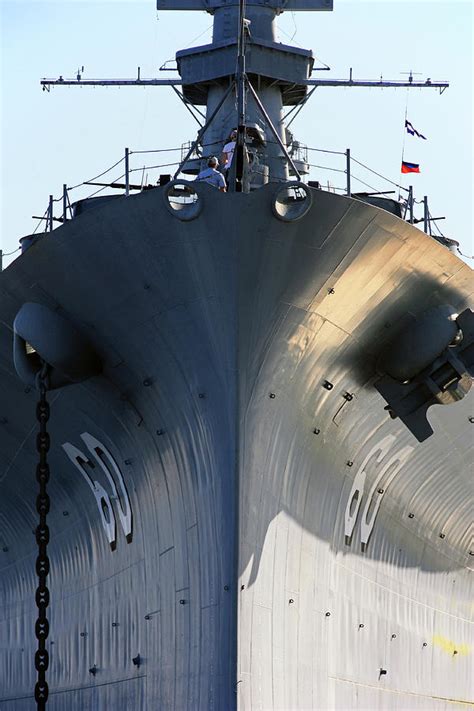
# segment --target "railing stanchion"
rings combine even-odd
[[[430,232],[429,228],[430,228],[429,216],[428,207],[428,197],[424,196],[423,200],[424,210],[424,232],[427,234],[431,233]]]
[[[46,223],[47,227],[47,231],[52,231],[53,229],[53,195],[49,196],[48,218],[48,219]]]
[[[129,174],[129,147],[125,148],[125,196],[129,196],[130,189]]]
[[[348,147],[346,150],[346,176],[347,180],[346,187],[346,193],[349,197],[351,194],[351,172],[350,159],[351,161],[350,154],[350,150]]]
[[[63,183],[63,222],[64,224],[67,220],[67,197],[68,199],[67,192],[67,185]]]
[[[410,185],[409,188],[408,200],[409,204],[409,220],[410,224],[414,224],[414,203],[413,190],[413,186]]]

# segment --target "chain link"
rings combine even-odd
[[[49,622],[47,616],[47,612],[50,596],[46,581],[51,566],[47,554],[47,547],[49,540],[49,530],[46,519],[50,508],[50,499],[46,489],[50,474],[47,458],[50,442],[47,426],[50,414],[49,404],[46,399],[47,381],[47,368],[45,364],[37,378],[37,385],[40,395],[36,410],[36,415],[39,425],[39,430],[36,441],[36,447],[39,454],[39,462],[36,469],[36,478],[39,485],[39,493],[36,500],[36,508],[39,515],[39,523],[36,529],[36,540],[38,548],[38,553],[36,561],[36,571],[38,578],[38,585],[35,596],[38,614],[35,626],[35,632],[38,643],[37,650],[35,654],[35,666],[37,673],[37,680],[34,693],[38,711],[45,711],[49,691],[46,679],[46,672],[49,666],[49,654],[46,648],[46,642],[49,632]]]

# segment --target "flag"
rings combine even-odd
[[[405,127],[408,133],[412,135],[415,135],[422,139],[427,140],[425,136],[416,130],[411,123],[407,120],[405,120]]]
[[[420,173],[420,169],[419,164],[412,163],[404,161],[402,161],[401,168],[401,173]]]

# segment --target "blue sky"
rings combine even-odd
[[[178,147],[195,136],[197,126],[170,88],[55,88],[49,93],[40,90],[40,77],[74,77],[78,67],[84,65],[84,78],[134,78],[140,65],[142,77],[166,76],[157,69],[179,49],[210,41],[211,17],[203,12],[192,13],[156,12],[154,0],[132,2],[61,0],[52,3],[39,0],[0,0],[1,42],[1,147],[2,169],[1,183],[2,247],[6,253],[16,248],[20,237],[32,233],[37,224],[30,216],[44,214],[50,192],[59,197],[63,183],[73,186],[101,172],[122,157],[125,145],[136,151]],[[473,151],[472,107],[473,63],[472,35],[473,7],[471,0],[449,2],[425,0],[373,1],[335,0],[333,13],[284,13],[279,20],[281,42],[306,47],[332,69],[315,76],[346,78],[352,66],[354,79],[403,78],[402,72],[420,72],[420,78],[449,79],[451,86],[441,97],[436,90],[318,88],[292,126],[295,136],[310,147],[340,151],[350,147],[353,157],[394,182],[414,185],[417,199],[428,195],[431,214],[448,218],[437,224],[445,235],[458,240],[464,253],[473,255],[472,167]],[[313,178],[337,187],[345,185],[345,176],[328,168],[344,169],[343,158],[312,152]],[[421,175],[399,175],[407,100],[409,121],[429,139],[425,141],[406,136],[404,159],[421,164]],[[132,167],[139,168],[179,160],[179,153],[132,155]],[[363,168],[354,166],[353,173],[378,191],[393,187]],[[150,182],[171,169],[144,169]],[[90,187],[74,190],[70,199],[82,198],[94,190]],[[369,189],[361,183],[353,182],[353,190]],[[117,179],[121,167],[105,176]]]

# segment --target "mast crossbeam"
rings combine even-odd
[[[307,86],[313,86],[317,87],[322,86],[345,87],[370,87],[374,88],[387,87],[401,88],[405,87],[412,88],[439,88],[441,94],[449,86],[449,82],[433,82],[429,79],[422,81],[386,80],[361,80],[363,81],[349,79],[347,80],[329,80],[309,79],[304,82]]]
[[[65,79],[61,77],[58,79],[50,79],[44,78],[39,81],[45,90],[52,86],[169,86],[182,85],[182,80],[178,79],[93,79],[89,80]]]

